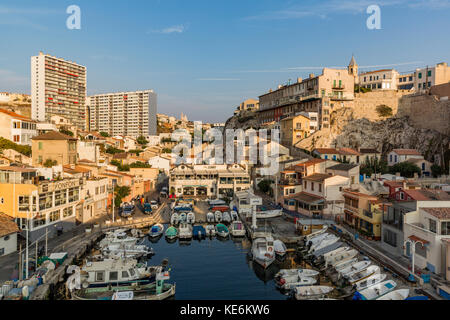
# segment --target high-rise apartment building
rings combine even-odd
[[[70,61],[48,55],[40,52],[38,56],[31,57],[31,88],[32,110],[32,119],[39,121],[50,121],[51,116],[58,115],[65,118],[82,130],[86,129],[86,67]]]
[[[88,97],[87,103],[89,110],[90,130],[105,132],[112,136],[121,135],[134,137],[156,135],[157,131],[156,112],[157,114],[157,94],[152,90],[144,90],[146,91],[125,92],[101,94]]]

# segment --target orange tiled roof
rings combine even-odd
[[[356,150],[349,148],[340,148],[339,151],[340,154],[343,155],[360,155],[360,153]]]
[[[322,154],[339,154],[339,151],[337,149],[331,148],[317,148],[313,151],[316,151]]]
[[[6,114],[7,115],[11,117],[16,119],[23,120],[31,122],[37,122],[29,118],[11,111],[3,109],[0,108],[0,113]]]
[[[3,237],[10,234],[15,233],[20,231],[20,230],[18,226],[11,217],[3,213],[0,213],[0,237]]]
[[[421,208],[421,209],[439,219],[450,219],[450,207],[445,207],[441,208]]]
[[[313,165],[327,161],[328,160],[322,159],[315,158],[311,159],[305,162],[296,164],[295,166],[309,166]]]
[[[417,155],[421,156],[421,153],[414,149],[393,149],[392,151],[398,154],[399,155]]]

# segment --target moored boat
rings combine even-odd
[[[364,270],[368,268],[371,263],[370,261],[361,261],[339,271],[339,276],[347,278],[356,273]]]
[[[218,223],[222,222],[222,212],[220,211],[215,211],[214,216],[215,214],[215,222],[219,222]]]
[[[187,215],[186,212],[181,212],[178,214],[179,218],[179,223],[186,223],[187,219]]]
[[[221,237],[228,237],[229,233],[229,231],[227,227],[223,224],[217,224],[215,228],[216,234],[217,235]]]
[[[360,291],[355,292],[353,299],[354,300],[374,300],[394,290],[397,285],[398,284],[394,281],[392,280],[388,280],[371,286],[367,288]]]
[[[238,213],[234,210],[233,209],[230,213],[232,220],[233,221],[237,221],[239,220]]]
[[[176,239],[174,238],[178,237],[178,231],[174,226],[170,226],[166,231],[165,233],[165,237],[169,239]]]
[[[279,283],[281,289],[285,290],[289,290],[302,286],[311,286],[317,283],[317,279],[310,277],[300,277],[296,276],[295,278],[282,278]]]
[[[358,258],[355,257],[347,260],[345,260],[340,262],[334,266],[334,269],[338,272],[358,262]]]
[[[205,229],[206,233],[206,235],[212,237],[216,235],[216,230],[214,225],[206,225]]]
[[[230,223],[232,221],[231,218],[230,213],[227,211],[226,211],[222,213],[222,221],[226,223]]]
[[[244,225],[241,221],[233,221],[230,226],[230,232],[232,236],[236,237],[240,237],[245,236],[246,232]]]
[[[158,223],[152,226],[149,231],[149,236],[153,238],[154,238],[158,237],[162,235],[164,231],[164,227],[163,225]]]
[[[268,235],[264,238],[257,238],[253,241],[251,250],[252,256],[254,261],[260,265],[265,269],[271,265],[274,262],[275,258],[273,242],[274,242],[273,237]]]
[[[296,269],[282,269],[276,274],[275,275],[275,280],[284,277],[293,276],[297,275],[303,277],[314,277],[318,275],[319,275],[319,271],[318,271],[311,269],[307,269],[300,268]]]
[[[179,222],[179,217],[178,213],[174,212],[173,212],[171,216],[171,221],[169,222],[173,225],[177,225]]]
[[[204,227],[200,225],[196,225],[198,226],[193,226],[193,238],[196,239],[202,239],[206,238],[206,231]]]
[[[358,255],[358,251],[354,249],[350,249],[352,250],[348,250],[342,251],[343,252],[331,256],[325,259],[325,266],[328,267],[329,265],[334,266],[341,262],[355,257]]]
[[[375,265],[370,265],[372,266],[367,267],[367,269],[355,273],[348,277],[347,280],[350,284],[354,284],[367,278],[375,274],[380,273],[380,267]]]
[[[195,214],[192,212],[190,212],[186,214],[186,222],[190,224],[194,224],[195,222]]]
[[[388,293],[376,299],[377,300],[405,300],[409,295],[409,289],[398,289],[400,290],[395,290]]]
[[[311,286],[305,286],[295,287],[294,290],[295,299],[300,300],[312,298],[320,298],[325,296],[330,293],[334,290],[334,288],[329,286],[313,285]]]
[[[191,239],[192,237],[192,229],[193,231],[192,225],[185,223],[181,223],[179,227],[179,238],[182,239]]]
[[[285,256],[287,249],[286,245],[280,240],[274,240],[274,248],[275,254],[281,257]]]
[[[207,215],[207,222],[214,222],[214,213],[210,212],[208,212]]]
[[[360,291],[365,289],[369,287],[382,282],[386,279],[387,275],[385,274],[375,274],[354,284],[356,290]]]

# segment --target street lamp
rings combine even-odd
[[[408,280],[412,282],[415,282],[415,273],[414,269],[415,265],[415,249],[416,243],[421,243],[421,242],[413,240],[408,238],[408,239],[404,241],[405,248],[407,243],[411,244],[410,245],[411,251],[411,261],[412,265],[411,269],[411,273],[408,277]],[[423,247],[423,244],[422,245]]]

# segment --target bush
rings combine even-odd
[[[44,163],[43,165],[45,166],[43,167],[50,168],[54,166],[57,165],[57,161],[55,160],[47,159]]]
[[[394,173],[400,172],[401,176],[409,178],[413,177],[415,172],[416,173],[421,174],[421,170],[418,166],[413,163],[405,161],[405,162],[398,163],[393,166],[389,167],[389,170],[391,174],[396,174]]]
[[[376,109],[378,116],[383,117],[391,117],[393,115],[392,110],[393,109],[386,105],[378,105],[376,108]]]
[[[148,144],[148,142],[145,138],[144,136],[139,136],[136,140],[140,145],[144,145]]]
[[[444,171],[442,167],[436,164],[433,164],[431,167],[431,169],[433,177],[437,178],[438,177],[442,175],[443,173],[444,175]]]
[[[259,190],[260,190],[265,193],[268,193],[271,189],[271,185],[272,181],[270,180],[265,179],[265,180],[260,181],[257,186],[258,186]]]
[[[74,135],[74,133],[72,131],[64,129],[60,129],[59,132],[66,135],[73,137]]]
[[[117,184],[114,190],[115,196],[114,202],[116,207],[119,207],[122,202],[122,199],[129,195],[131,191],[129,186],[117,186]]]
[[[105,151],[106,153],[113,154],[113,155],[119,153],[123,153],[126,151],[110,146],[109,145]]]
[[[12,149],[26,156],[30,157],[32,152],[31,146],[23,145],[19,145],[7,139],[0,137],[0,150],[8,149]]]
[[[100,135],[104,137],[109,137],[109,134],[106,132],[100,132]]]

